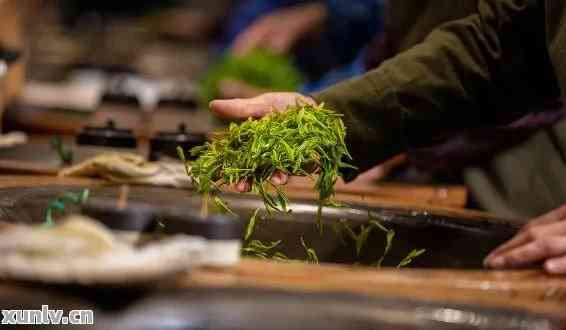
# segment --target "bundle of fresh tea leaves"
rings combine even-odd
[[[287,198],[282,190],[271,183],[270,178],[278,170],[294,176],[306,176],[317,175],[315,188],[317,189],[321,206],[327,204],[334,191],[334,185],[343,168],[353,167],[345,162],[351,159],[345,143],[346,130],[339,114],[320,105],[297,105],[280,112],[274,112],[258,120],[250,119],[240,124],[232,123],[227,132],[211,142],[191,150],[192,155],[198,159],[191,163],[189,171],[198,192],[209,196],[218,193],[222,186],[235,184],[241,181],[250,182],[252,191],[262,196],[267,210],[287,210]],[[274,196],[267,191],[270,186],[275,192]],[[215,199],[217,204],[222,201]]]
[[[254,87],[263,88],[275,91],[279,90],[284,91],[296,90],[301,84],[303,79],[302,75],[295,67],[290,59],[280,55],[276,55],[264,50],[255,50],[245,56],[237,57],[228,55],[221,60],[209,70],[201,81],[200,86],[200,98],[202,103],[206,104],[213,99],[219,97],[219,88],[220,82],[224,79],[234,79],[248,84]]]

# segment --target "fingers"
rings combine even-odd
[[[527,243],[532,240],[532,236],[527,234],[523,234],[519,233],[519,234],[493,251],[487,256],[485,260],[485,264],[488,265],[492,262],[493,259],[502,254],[512,249]]]
[[[237,191],[242,192],[247,192],[251,190],[251,181],[247,180],[245,181],[241,181],[237,183],[235,187]]]
[[[287,183],[288,181],[289,176],[285,173],[281,171],[275,171],[271,178],[271,182],[275,185],[283,185]],[[239,192],[249,192],[251,189],[251,180],[244,180],[246,181],[242,181],[238,182],[235,186],[235,189]]]
[[[239,35],[234,42],[231,50],[234,55],[239,56],[243,56],[247,54],[254,49],[260,48],[264,40],[269,34],[269,33],[266,29],[265,23],[258,22]]]
[[[265,41],[265,46],[273,52],[280,55],[288,53],[291,49],[293,45],[292,36],[288,34],[287,30],[283,30],[276,34],[272,36],[272,37]]]
[[[304,105],[308,104],[311,105],[316,105],[316,102],[313,98],[293,92],[279,92],[275,93],[267,93],[259,97],[269,104],[271,108],[276,110],[281,111],[285,110],[288,106],[292,106],[297,104]]]
[[[554,274],[566,274],[566,256],[560,256],[562,257],[558,257],[547,260],[544,264],[544,268],[547,273]]]
[[[211,102],[209,106],[215,114],[222,118],[235,119],[260,118],[274,110],[281,111],[285,110],[289,106],[299,103],[306,104],[316,104],[315,100],[309,97],[293,92],[279,92],[275,93],[266,93],[253,98],[245,99],[240,98],[225,100],[215,100]]]
[[[215,100],[210,103],[210,109],[217,115],[223,118],[238,119],[259,118],[265,115],[271,111],[269,105],[264,102],[255,100],[256,99],[241,99],[219,100]]]
[[[531,242],[547,240],[553,237],[561,237],[566,235],[566,221],[560,221],[562,222],[551,223],[537,226],[533,226],[523,231],[520,231],[515,237],[492,252],[486,259],[486,265],[492,264],[497,257],[504,255],[515,249],[530,243]]]
[[[492,259],[490,265],[494,268],[512,268],[523,267],[543,260],[560,256],[566,254],[566,237],[557,236],[544,239],[537,240],[518,247]]]
[[[283,185],[287,183],[288,181],[288,175],[285,173],[281,171],[277,171],[272,175],[271,179],[271,182],[275,185]]]
[[[548,237],[560,235],[566,235],[566,221],[560,221],[556,217],[565,211],[560,209],[555,210],[558,212],[552,212],[533,221],[538,221],[538,225],[529,225],[523,228],[515,237],[492,252],[486,259],[486,261],[517,247],[525,244],[529,242]]]

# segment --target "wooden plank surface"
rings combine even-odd
[[[429,204],[463,208],[467,205],[468,192],[466,186],[454,185],[424,185],[403,183],[385,182],[372,183],[364,182],[347,184],[340,180],[336,184],[335,189],[338,193],[363,196],[390,197],[423,202]],[[315,182],[312,179],[304,177],[292,177],[287,186],[298,191],[302,190],[309,191],[313,191]]]
[[[332,265],[310,265],[299,263],[283,263],[249,260],[244,260],[236,268],[223,270],[204,269],[179,279],[175,286],[183,288],[198,287],[258,287],[297,290],[312,292],[354,292],[368,295],[420,299],[431,301],[440,301],[475,304],[492,307],[510,307],[566,317],[566,276],[550,276],[536,270],[502,271],[487,271],[402,269],[386,268],[378,269]]]

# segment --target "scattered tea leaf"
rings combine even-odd
[[[230,207],[226,204],[226,202],[222,200],[219,196],[215,196],[214,195],[213,200],[216,206],[221,212],[222,213],[228,213],[235,216],[236,214],[236,213],[232,211]]]
[[[65,210],[67,204],[83,204],[88,200],[90,193],[90,189],[84,189],[77,193],[66,192],[49,203],[46,212],[43,227],[48,228],[53,227],[55,224],[53,217],[55,213],[63,213]]]
[[[305,250],[306,254],[306,262],[312,264],[318,264],[319,262],[316,252],[313,248],[308,247],[308,246],[304,240],[305,239],[301,236],[300,240],[302,245]]]
[[[179,146],[178,145],[176,149],[179,158],[182,162],[184,166],[187,176],[190,176],[190,168],[186,157],[183,149]]]
[[[59,158],[62,163],[67,164],[71,163],[73,159],[73,153],[71,149],[67,149],[64,145],[61,137],[59,136],[54,136],[51,140],[51,148],[56,151]]]
[[[246,241],[250,238],[254,231],[258,217],[258,213],[260,210],[261,209],[256,209],[254,212],[254,213],[250,219],[246,228],[244,240]]]
[[[412,263],[415,258],[421,255],[426,252],[426,249],[414,249],[397,265],[397,269],[398,268],[404,267]]]
[[[343,225],[345,226],[346,231],[352,240],[354,240],[356,249],[356,255],[359,257],[369,235],[373,229],[373,226],[369,226],[361,225],[359,228],[359,233],[355,234],[357,233],[347,224]]]
[[[264,243],[258,240],[252,240],[249,244],[242,249],[242,254],[245,256],[250,256],[259,258],[266,259],[270,258],[271,251],[280,245],[282,241],[280,240],[274,242],[268,243]]]
[[[337,222],[332,223],[331,227],[335,234],[338,238],[339,242],[344,246],[348,245],[347,244],[344,238],[345,223],[346,224],[347,224],[347,220],[343,219],[341,219]]]
[[[385,258],[389,253],[392,247],[393,240],[395,236],[395,231],[393,230],[387,230],[386,235],[386,242],[383,254],[382,255],[379,260],[375,263],[375,267],[376,266],[380,268]]]
[[[165,233],[166,226],[163,219],[157,219],[155,223],[155,227],[153,229],[153,234],[157,236],[162,235],[166,234]]]
[[[272,259],[278,261],[282,261],[286,262],[289,261],[289,258],[284,254],[280,252],[276,252],[272,257]]]
[[[384,260],[389,253],[392,247],[394,236],[395,238],[395,231],[387,228],[380,223],[377,216],[373,214],[369,209],[368,212],[368,216],[370,219],[369,223],[373,226],[386,234],[386,241],[384,251],[382,255],[378,261],[373,266],[381,267]]]

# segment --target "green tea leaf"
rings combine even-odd
[[[261,209],[256,209],[254,212],[254,213],[250,219],[248,224],[246,228],[244,240],[246,241],[250,238],[253,233],[255,228],[258,215],[258,213],[260,210]]]
[[[414,259],[426,252],[426,249],[422,249],[418,250],[419,249],[413,249],[397,266],[397,268],[405,267],[406,266],[413,262]]]
[[[54,220],[53,219],[53,210],[49,208],[48,208],[46,212],[45,220],[42,226],[44,228],[50,228],[54,226],[55,224]]]
[[[256,257],[264,259],[268,259],[272,250],[279,246],[282,241],[280,240],[274,242],[268,243],[264,243],[258,240],[252,240],[248,245],[242,248],[242,254],[245,256],[249,256]]]
[[[335,234],[338,238],[339,242],[344,246],[347,246],[346,242],[344,238],[344,234],[343,232],[345,228],[345,224],[347,224],[347,220],[343,219],[340,220],[340,221],[332,223],[331,227]]]
[[[395,231],[389,229],[386,233],[386,242],[383,254],[382,255],[379,260],[375,263],[375,266],[380,267],[381,267],[382,264],[386,257],[389,253],[392,247],[393,240],[395,236]]]
[[[288,199],[283,190],[276,186],[274,194],[265,190],[266,185],[274,186],[270,181],[274,172],[281,171],[293,176],[300,175],[308,175],[315,171],[319,174],[315,186],[319,194],[319,209],[317,215],[317,221],[322,234],[322,206],[333,205],[331,199],[336,181],[341,175],[341,169],[347,165],[343,160],[351,159],[343,140],[346,133],[340,115],[319,105],[299,105],[280,112],[275,112],[258,120],[248,120],[240,124],[231,124],[228,130],[212,141],[191,150],[191,154],[198,159],[190,163],[190,173],[198,193],[217,194],[224,185],[231,185],[240,182],[251,182],[252,192],[261,195],[268,213],[275,211],[288,211]],[[181,160],[185,160],[181,149],[179,153]]]
[[[178,145],[176,149],[179,158],[182,162],[185,168],[185,169],[187,176],[190,176],[190,168],[189,168],[187,160],[185,156],[184,150],[179,146]]]
[[[54,136],[51,140],[51,149],[55,150],[57,153],[61,162],[65,164],[71,163],[73,159],[73,153],[71,149],[67,149],[64,145],[62,140],[60,136]]]
[[[213,200],[216,206],[220,211],[224,213],[228,213],[235,216],[236,214],[236,213],[232,211],[226,203],[218,196],[214,196]]]
[[[54,213],[63,213],[65,210],[67,204],[82,204],[86,202],[90,194],[90,189],[84,189],[77,193],[67,192],[53,200],[49,203],[45,215],[45,221],[42,227],[49,228],[55,225],[54,218],[53,220]]]
[[[369,226],[361,225],[360,228],[359,233],[356,233],[349,225],[345,223],[344,226],[346,230],[346,231],[350,237],[355,243],[356,251],[356,255],[359,257],[363,248],[364,247],[369,236],[369,235],[373,229],[373,226]]]
[[[283,262],[289,261],[289,258],[284,254],[280,252],[276,252],[272,257],[273,260],[280,261],[285,261]]]
[[[319,259],[318,258],[315,250],[309,247],[308,246],[304,240],[305,239],[301,236],[300,240],[302,245],[305,250],[306,254],[306,262],[309,263],[313,264],[317,264],[319,263]]]

